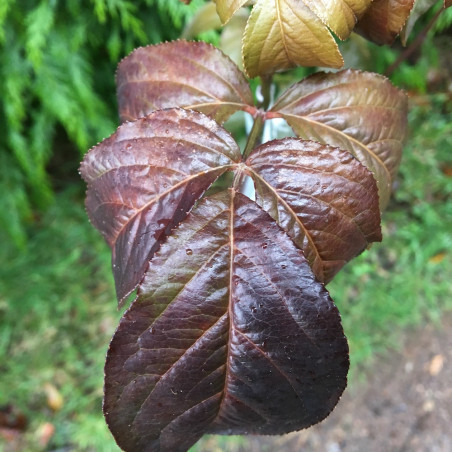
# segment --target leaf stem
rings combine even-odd
[[[263,97],[263,101],[258,105],[260,109],[267,110],[270,104],[271,98],[271,93],[272,75],[267,75],[265,76],[261,76],[261,92]]]
[[[264,119],[264,115],[258,110],[256,115],[254,119],[254,122],[247,141],[246,146],[243,153],[243,160],[246,160],[256,145],[263,129]]]
[[[243,160],[246,160],[258,142],[263,129],[265,118],[266,109],[269,107],[271,99],[271,93],[272,75],[261,76],[261,92],[264,99],[258,104],[258,108],[254,116],[254,122],[248,138],[247,144],[243,153]]]

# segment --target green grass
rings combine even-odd
[[[374,246],[347,266],[328,287],[342,314],[344,328],[350,343],[353,373],[357,370],[357,365],[370,359],[378,352],[397,347],[399,332],[405,327],[431,321],[439,322],[442,312],[452,309],[452,285],[449,278],[452,273],[452,178],[450,173],[452,166],[452,111],[442,110],[446,104],[440,96],[424,107],[413,107],[410,113],[410,135],[404,154],[393,199],[383,218],[383,242]]]
[[[30,232],[30,239],[27,251],[19,255],[12,247],[4,246],[0,250],[2,265],[0,273],[0,406],[10,404],[25,414],[29,423],[25,437],[16,451],[42,451],[38,444],[39,428],[45,422],[53,423],[57,429],[49,447],[53,449],[67,447],[71,450],[111,451],[116,449],[101,415],[103,375],[103,363],[109,340],[119,319],[116,307],[109,261],[109,251],[100,236],[89,224],[83,208],[83,192],[72,190],[59,195],[55,204]],[[63,397],[63,406],[56,413],[48,406],[45,383],[54,385]]]
[[[0,272],[0,406],[10,404],[27,416],[28,427],[15,451],[36,452],[41,450],[64,451],[118,451],[101,415],[103,363],[109,340],[119,320],[111,276],[109,251],[100,236],[88,223],[83,207],[83,188],[77,187],[58,194],[56,203],[29,231],[30,240],[26,251],[19,253],[3,239],[0,251],[1,265]],[[376,354],[397,346],[403,328],[425,322],[439,322],[444,311],[452,309],[452,286],[449,280],[452,273],[452,176],[452,114],[446,109],[447,101],[438,96],[428,99],[427,105],[414,107],[410,114],[411,137],[405,151],[394,198],[383,218],[384,240],[348,265],[328,287],[342,314],[344,329],[350,341],[353,383],[361,368],[370,362]],[[246,447],[246,437],[207,437],[192,449],[196,451],[233,451]],[[54,412],[48,405],[45,389],[45,383],[53,384],[63,397],[61,410]],[[55,434],[46,449],[39,446],[39,429],[46,421],[56,426]]]

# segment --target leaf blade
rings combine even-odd
[[[196,201],[219,175],[230,168],[241,159],[239,148],[230,135],[215,122],[200,113],[178,109],[154,112],[146,117],[119,127],[117,132],[94,148],[86,155],[81,167],[81,173],[88,185],[86,206],[91,222],[101,232],[113,251],[112,262],[118,298],[120,302],[133,290],[142,278],[148,261],[172,228],[180,222]]]
[[[288,69],[297,66],[325,66],[339,68],[344,64],[336,43],[327,28],[317,16],[300,0],[279,0],[275,2],[268,2],[264,0],[258,0],[252,11],[245,30],[242,51],[245,70],[250,77],[268,74],[278,70]]]
[[[137,300],[125,315],[112,342],[106,363],[106,392],[104,408],[109,426],[121,447],[131,451],[185,450],[205,432],[249,433],[281,433],[308,426],[326,416],[335,404],[345,386],[348,366],[348,350],[337,311],[323,286],[316,282],[301,252],[295,248],[290,240],[257,205],[242,195],[228,192],[204,199],[155,257],[144,280]],[[281,273],[272,271],[275,263],[288,266]],[[323,328],[315,329],[319,321]]]
[[[302,249],[316,277],[323,282],[328,283],[345,263],[361,253],[372,242],[381,241],[380,218],[376,183],[370,172],[347,152],[318,143],[289,138],[266,143],[255,149],[246,163],[255,182],[257,202],[288,234],[297,246]]]
[[[367,39],[379,45],[391,45],[402,30],[407,20],[414,5],[415,0],[374,0],[365,14],[357,24],[355,31],[356,31]]]
[[[319,0],[303,0],[306,5],[342,40],[346,39],[352,32],[358,19],[362,17],[372,2],[372,0]]]
[[[378,184],[381,210],[386,206],[390,196],[392,182],[400,162],[403,143],[407,128],[407,99],[405,94],[396,88],[384,76],[353,70],[346,70],[333,74],[317,73],[294,85],[281,95],[271,110],[282,115],[300,138],[331,145],[350,152],[373,172]]]
[[[233,62],[219,50],[212,46],[203,42],[175,41],[136,49],[119,64],[117,74],[117,91],[119,110],[122,122],[136,119],[159,109],[178,107],[200,111],[220,123],[225,121],[231,114],[238,110],[252,108],[253,102],[251,91],[243,74]]]
[[[216,0],[216,9],[219,16],[221,20],[224,26],[240,8],[246,4],[248,0]]]

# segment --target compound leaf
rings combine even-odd
[[[158,109],[178,107],[200,111],[219,122],[224,122],[234,111],[252,108],[253,98],[245,76],[233,62],[218,49],[209,44],[202,42],[175,41],[136,49],[119,64],[117,74],[117,92],[120,117],[122,121],[134,120]]]
[[[350,152],[372,171],[377,181],[379,192],[381,210],[386,206],[390,196],[392,182],[399,164],[407,126],[407,97],[403,92],[392,85],[389,80],[380,75],[353,70],[348,70],[335,73],[317,73],[290,87],[277,101],[271,111],[278,114],[269,113],[270,117],[283,116],[300,138],[312,140],[331,145]]]
[[[203,200],[167,241],[151,262],[139,290],[138,297],[124,316],[110,346],[106,366],[104,411],[110,428],[120,446],[128,452],[185,451],[205,433],[250,434],[280,434],[307,427],[323,419],[333,409],[346,385],[348,366],[348,346],[341,326],[339,314],[323,285],[316,280],[302,252],[262,209],[243,195],[228,190]]]
[[[109,138],[90,150],[81,165],[81,173],[88,185],[86,208],[91,221],[101,232],[112,249],[112,261],[118,299],[120,302],[135,288],[142,278],[151,257],[167,234],[177,225],[215,179],[241,159],[240,150],[230,135],[214,121],[197,112],[178,109],[155,112],[136,121],[124,124]]]
[[[371,172],[357,161],[350,153],[315,142],[288,138],[266,143],[255,149],[247,162],[255,183],[257,201],[261,207],[271,215],[303,251],[318,279],[325,283],[331,280],[344,264],[362,252],[371,242],[381,241],[380,218],[377,187]]]

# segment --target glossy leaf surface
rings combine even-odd
[[[337,402],[345,386],[348,367],[348,349],[337,310],[324,287],[314,277],[302,253],[264,211],[243,195],[228,191],[203,200],[167,241],[151,262],[136,300],[124,316],[112,341],[107,358],[104,409],[108,423],[119,445],[128,452],[186,451],[204,433],[249,434],[280,434],[310,426],[327,416]]]
[[[235,111],[247,108],[253,104],[253,98],[245,76],[231,60],[216,48],[203,42],[176,41],[140,48],[134,51],[119,64],[117,75],[117,91],[120,116],[122,121],[134,120],[158,109],[178,107],[200,111],[220,123],[224,121]]]
[[[118,299],[122,300],[135,288],[142,278],[150,258],[170,230],[183,219],[195,202],[217,177],[241,159],[239,148],[229,134],[214,121],[197,112],[174,109],[154,113],[146,117],[119,127],[116,133],[95,147],[86,155],[81,167],[81,173],[88,185],[86,206],[91,222],[101,232],[112,249],[112,261]]]
[[[243,57],[245,70],[250,77],[255,77],[298,66],[323,66],[339,68],[344,64],[336,42],[326,26],[308,6],[302,0],[278,0],[274,1],[258,0],[252,11],[246,27],[243,42]]]
[[[357,24],[355,30],[367,39],[372,41],[379,45],[392,44],[403,28],[409,16],[414,4],[414,0],[374,0],[365,14]]]
[[[399,164],[407,126],[407,99],[405,94],[391,84],[389,80],[380,75],[353,70],[347,70],[336,73],[317,73],[292,86],[281,96],[272,109],[276,116],[284,117],[299,137],[331,145],[350,152],[368,168],[373,172],[378,184],[381,209],[386,206],[390,196],[392,181]]]
[[[247,162],[255,183],[257,201],[278,223],[292,238],[297,246],[304,251],[314,273],[321,282],[329,282],[344,264],[362,252],[372,242],[381,240],[380,219],[377,187],[371,172],[358,162],[350,153],[314,142],[288,138],[267,143],[254,150]]]

